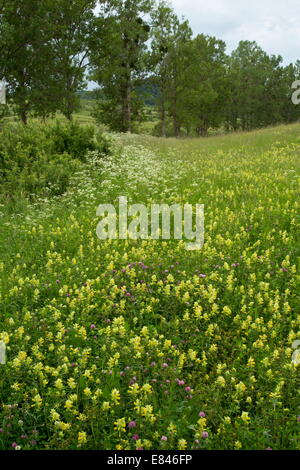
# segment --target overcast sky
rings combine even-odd
[[[281,55],[286,63],[294,62],[300,58],[300,0],[173,0],[172,4],[178,16],[184,16],[189,20],[194,33],[203,33],[215,36],[225,41],[229,52],[237,47],[240,40],[255,40],[269,54]]]

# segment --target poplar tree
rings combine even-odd
[[[91,54],[91,78],[98,83],[101,90],[101,99],[99,99],[95,114],[98,120],[110,125],[115,130],[126,132],[131,132],[135,122],[141,114],[144,105],[138,94],[138,89],[143,83],[148,70],[148,63],[147,42],[149,38],[150,28],[148,15],[153,5],[153,0],[134,0],[116,1],[103,2],[97,25],[97,35],[98,41],[94,41],[94,47]]]

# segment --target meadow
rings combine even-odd
[[[300,336],[300,124],[295,124],[251,132],[197,139],[162,139],[149,136],[109,134],[110,152],[106,156],[98,150],[88,151],[85,163],[71,170],[68,188],[63,194],[20,200],[13,212],[2,203],[0,209],[0,339],[6,343],[6,364],[0,364],[0,449],[87,449],[128,450],[141,449],[212,450],[300,449],[300,395],[299,365],[292,362],[293,344]],[[96,234],[98,204],[116,203],[120,195],[135,203],[200,203],[205,205],[205,243],[202,250],[188,253],[181,241],[129,240],[100,241]]]

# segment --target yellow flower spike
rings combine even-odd
[[[111,396],[112,400],[115,404],[119,404],[120,402],[120,393],[117,389],[113,389],[111,393]]]
[[[187,441],[184,439],[180,439],[178,442],[178,448],[179,450],[183,450],[187,449]]]
[[[249,423],[251,420],[249,416],[249,413],[247,412],[242,412],[241,419],[245,424],[249,424]]]
[[[126,432],[126,422],[125,418],[123,418],[116,420],[114,423],[114,430],[120,432]]]
[[[78,443],[80,446],[85,444],[87,441],[87,436],[86,432],[81,431],[83,432],[78,432]]]

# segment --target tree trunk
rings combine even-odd
[[[66,91],[67,95],[65,99],[65,110],[64,114],[68,121],[72,122],[73,118],[74,106],[74,99],[72,94],[72,90],[68,87],[68,88]]]
[[[161,137],[166,137],[166,114],[164,98],[161,103]]]
[[[20,116],[22,123],[26,126],[28,122],[28,118],[26,109],[22,108],[20,112]]]
[[[174,134],[176,138],[178,138],[180,134],[180,128],[177,117],[177,112],[175,112],[173,116],[173,122]]]
[[[199,123],[200,123],[196,130],[197,130],[198,137],[207,137],[208,135],[208,127],[209,129],[208,121],[207,117],[203,117],[203,116],[199,118]]]
[[[73,120],[73,108],[70,102],[68,100],[66,107],[65,113],[64,114],[68,121],[72,122]]]
[[[131,74],[131,70],[129,61],[130,55],[130,41],[126,32],[124,35],[124,44],[123,42],[124,50],[124,54],[126,58],[123,67],[125,68],[124,73],[124,92],[123,99],[122,110],[123,132],[131,132],[131,119],[132,119],[131,115],[132,109],[131,110],[132,98],[132,91]]]
[[[128,78],[126,83],[124,92],[123,109],[123,128],[124,132],[130,132],[130,134],[132,130],[131,125],[131,110],[132,92],[130,78]]]
[[[172,108],[173,122],[174,135],[176,138],[179,137],[180,131],[180,125],[179,127],[177,112],[178,112],[177,107],[177,96],[176,83],[174,83],[173,88],[173,104]]]
[[[66,95],[64,100],[65,104],[64,109],[64,115],[67,119],[68,121],[72,122],[73,120],[73,114],[75,110],[76,104],[76,100],[75,96],[76,90],[76,81],[75,77],[71,74],[67,72],[66,79],[66,88],[65,93]]]

